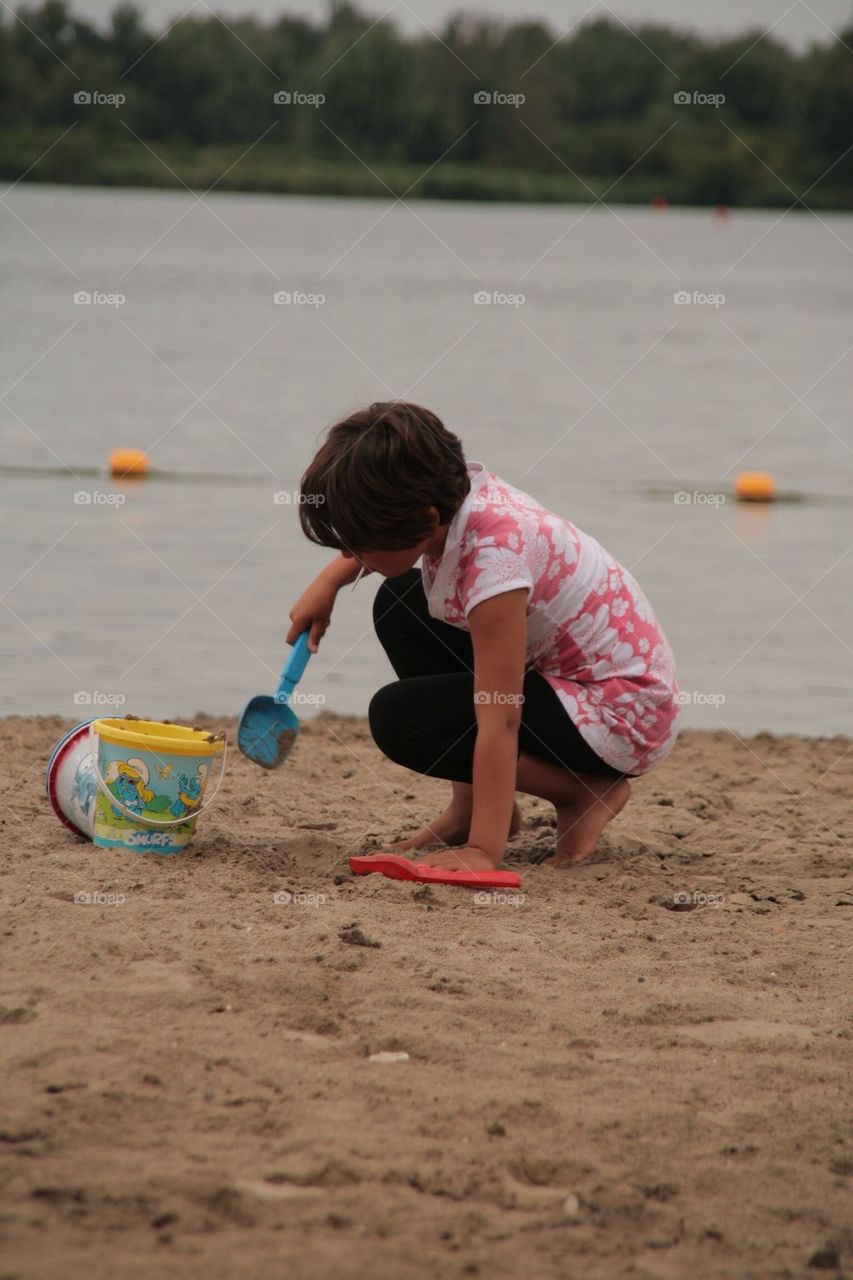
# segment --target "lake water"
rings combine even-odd
[[[740,210],[724,222],[701,210],[655,214],[639,208],[533,207],[276,197],[58,188],[20,184],[0,207],[2,494],[3,547],[0,712],[92,713],[74,695],[123,696],[126,710],[156,716],[238,712],[248,695],[275,688],[290,604],[327,556],[301,537],[295,505],[274,500],[292,492],[325,424],[364,402],[396,395],[426,403],[462,436],[467,452],[595,535],[639,577],[670,636],[687,696],[683,724],[753,731],[849,732],[853,668],[853,428],[853,216]],[[340,597],[332,627],[303,684],[332,710],[360,713],[391,671],[370,631],[371,579]],[[782,489],[811,497],[758,509],[695,498],[726,493],[733,473],[769,469]],[[120,486],[92,472],[118,444],[144,448],[167,478]],[[123,305],[74,303],[79,291],[125,295]],[[221,475],[219,481],[180,481],[180,473]]]

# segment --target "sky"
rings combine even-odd
[[[392,0],[354,0],[357,8],[374,18],[387,11],[402,31],[413,32],[426,27],[436,29],[452,14],[461,10],[509,21],[523,18],[544,20],[558,35],[585,18],[614,16],[630,26],[656,21],[713,35],[729,35],[772,28],[775,36],[798,48],[831,40],[834,32],[853,28],[853,0],[636,0]],[[134,0],[153,30],[159,31],[189,9],[202,14],[207,7],[224,18],[253,15],[266,20],[285,13],[322,19],[327,12],[326,0]],[[113,0],[71,0],[71,9],[79,16],[101,25],[114,6]]]

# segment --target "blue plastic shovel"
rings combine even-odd
[[[305,631],[299,636],[293,646],[274,696],[260,695],[253,697],[244,708],[238,726],[238,747],[241,752],[264,769],[275,769],[283,763],[295,744],[299,729],[299,721],[288,703],[296,685],[303,674],[310,655],[308,644],[309,633]]]

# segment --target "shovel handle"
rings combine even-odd
[[[309,632],[305,631],[298,637],[293,646],[282,674],[275,696],[276,703],[286,703],[296,684],[302,676],[310,657],[310,650],[308,646]]]

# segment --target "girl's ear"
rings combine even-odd
[[[430,506],[426,509],[426,513],[430,519],[432,532],[434,532],[441,522],[440,514],[438,510],[435,506]]]

